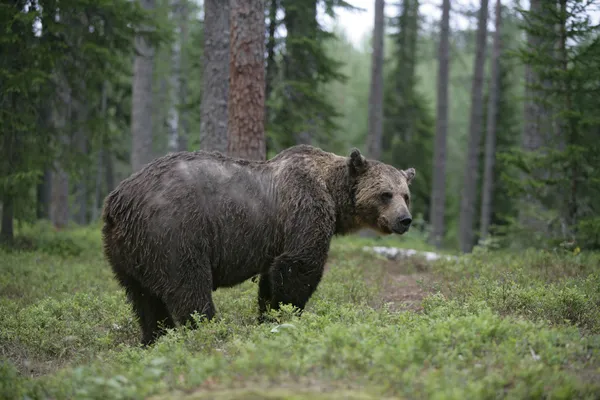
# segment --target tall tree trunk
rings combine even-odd
[[[145,38],[140,35],[135,38],[135,44],[136,54],[134,64],[134,75],[132,89],[131,135],[132,136],[131,164],[133,172],[140,170],[143,166],[152,160],[153,156],[152,134],[153,130],[152,118],[153,94],[152,86],[155,50],[148,42]],[[151,10],[155,8],[155,0],[139,0],[142,6],[146,10]]]
[[[492,212],[492,200],[494,188],[494,173],[497,118],[498,114],[499,90],[499,74],[501,50],[501,33],[502,27],[501,0],[497,0],[496,5],[496,16],[490,82],[487,117],[487,128],[485,146],[485,158],[481,208],[481,222],[480,233],[481,239],[485,239],[488,235]]]
[[[98,152],[97,157],[96,177],[94,197],[92,212],[92,220],[95,221],[99,218],[101,212],[103,195],[103,181],[105,158],[107,155],[107,147],[105,144],[108,140],[107,106],[108,96],[108,81],[105,80],[102,85],[101,94],[101,104],[100,115],[104,117],[103,136],[102,144]]]
[[[279,8],[279,0],[269,0],[269,20],[267,44],[267,58],[266,81],[265,99],[268,100],[273,88],[273,84],[276,78],[277,66],[275,59],[275,33],[277,26],[277,12]]]
[[[564,100],[564,109],[567,113],[566,117],[566,121],[562,121],[562,129],[558,130],[562,133],[562,137],[558,138],[559,143],[563,151],[566,143],[575,145],[579,142],[578,137],[578,125],[575,117],[570,114],[573,110],[573,86],[569,77],[569,56],[567,52],[567,43],[568,38],[567,27],[568,12],[567,5],[567,0],[559,0],[559,14],[561,18],[559,26],[559,59],[561,64],[561,68],[564,75],[562,89]],[[572,239],[576,229],[578,209],[578,197],[579,191],[578,182],[581,171],[578,157],[570,157],[569,169],[570,181],[569,189],[564,202],[564,215],[563,219],[566,226],[565,233],[569,236],[568,239]]]
[[[431,241],[436,248],[441,248],[445,227],[446,171],[446,157],[448,118],[448,95],[449,73],[449,42],[450,0],[443,0],[442,15],[438,56],[439,62],[438,66],[437,89],[437,111],[436,134],[434,146],[434,151],[432,189],[432,203],[430,211],[430,220],[432,224],[432,230]]]
[[[67,172],[61,167],[60,162],[56,161],[56,173],[52,175],[55,177],[52,186],[53,191],[52,200],[52,217],[53,225],[58,229],[62,229],[66,227],[70,218],[69,207],[69,177]]]
[[[279,0],[268,0],[269,2],[268,17],[269,19],[267,45],[266,43],[267,55],[266,80],[265,87],[265,102],[268,103],[270,96],[272,92],[277,73],[277,64],[275,58],[275,33],[278,25],[277,16],[277,12],[279,8]],[[266,103],[265,114],[265,130],[268,125],[271,111],[270,107]],[[266,139],[266,152],[268,153],[271,149],[273,145],[271,140],[268,136]]]
[[[2,217],[0,225],[0,242],[8,244],[12,244],[14,237],[14,195],[11,191],[12,188],[7,188],[0,199],[2,202]],[[11,173],[11,166],[14,165],[16,151],[15,150],[15,134],[9,130],[3,133],[3,139],[2,143],[3,147],[3,153],[5,171],[9,174]],[[16,109],[16,103],[15,94],[11,94],[12,109]]]
[[[468,150],[464,173],[463,188],[461,196],[460,218],[459,225],[459,239],[461,251],[466,252],[470,252],[473,246],[474,235],[473,228],[477,182],[477,176],[479,156],[478,151],[480,146],[482,126],[483,112],[482,100],[483,94],[483,81],[487,33],[488,0],[481,0],[481,7],[479,12],[476,43],[476,53],[474,63],[474,74],[472,83],[471,98],[471,109],[469,135]]]
[[[81,174],[76,185],[77,211],[75,215],[75,220],[79,225],[83,225],[87,224],[87,210],[88,196],[87,190],[88,168],[87,163],[83,163],[81,170]],[[82,131],[80,126],[77,139],[80,146],[81,155],[85,157],[88,153],[87,138],[84,136],[86,131]]]
[[[69,176],[63,165],[65,156],[60,154],[54,162],[54,170],[52,188],[51,219],[55,228],[60,229],[67,227],[70,218],[69,195]],[[53,112],[53,123],[57,132],[60,132],[60,140],[63,151],[72,146],[70,131],[71,127],[67,125],[67,121],[71,121],[72,117],[72,105],[73,101],[71,89],[65,79],[60,79],[57,100]]]
[[[50,168],[46,167],[43,172],[43,175],[40,182],[37,186],[37,209],[36,215],[37,219],[49,219],[50,215],[50,211],[51,195],[52,188],[51,184],[52,178],[52,172]]]
[[[180,55],[180,62],[179,89],[179,104],[182,105],[187,103],[187,80],[185,77],[188,70],[187,66],[188,60],[187,60],[185,48],[187,44],[189,35],[188,19],[189,5],[189,0],[179,0],[179,16],[178,21],[179,25]],[[187,150],[188,145],[189,125],[189,113],[186,109],[179,112],[179,131],[177,145],[177,150],[182,151]]]
[[[175,22],[175,38],[172,43],[171,54],[170,96],[170,106],[168,118],[169,133],[168,142],[168,150],[172,152],[177,151],[179,147],[180,125],[180,96],[181,90],[180,86],[181,82],[182,53],[181,30],[181,20],[186,17],[181,15],[182,4],[182,0],[171,0],[172,15]]]
[[[77,212],[74,217],[77,224],[82,225],[87,224],[88,192],[89,165],[87,162],[83,162],[80,167],[80,175],[79,180],[75,186],[77,206]],[[78,101],[76,104],[76,114],[77,124],[76,139],[79,155],[83,159],[88,157],[89,147],[87,132],[85,126],[88,116],[87,107],[85,103]]]
[[[2,219],[0,229],[0,243],[12,244],[14,237],[14,198],[12,194],[7,192],[3,194],[2,203]]]
[[[36,187],[36,218],[39,220],[50,218],[51,190],[52,172],[51,165],[45,165],[42,176]],[[44,102],[40,109],[40,124],[44,129],[48,129],[52,124],[52,110],[51,103]]]
[[[266,158],[264,123],[265,99],[265,67],[264,63],[265,41],[265,30],[264,7],[262,0],[231,0],[230,35],[231,50],[230,63],[229,104],[228,110],[229,120],[228,150],[230,155],[247,159],[262,160]]]
[[[107,146],[105,146],[104,151],[103,160],[104,164],[105,178],[106,192],[109,193],[116,187],[115,181],[114,166],[114,156]]]
[[[369,129],[367,139],[367,145],[369,158],[380,159],[382,151],[383,111],[383,74],[384,32],[385,28],[384,13],[384,0],[375,0],[375,12],[372,51],[371,80],[369,103],[369,118],[368,123]]]
[[[201,148],[207,150],[215,150],[225,154],[228,149],[228,110],[230,43],[229,20],[230,8],[229,1],[217,0],[204,0],[204,55],[203,78],[203,89],[201,107],[200,144]]]

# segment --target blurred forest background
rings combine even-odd
[[[308,143],[345,156],[354,145],[368,155],[401,168],[415,167],[418,175],[412,186],[414,227],[408,235],[419,235],[439,248],[469,252],[478,244],[493,247],[543,247],[600,248],[600,35],[598,26],[599,2],[591,0],[471,1],[427,0],[442,10],[440,19],[427,18],[421,10],[425,0],[375,1],[374,32],[356,47],[335,20],[338,10],[354,8],[343,0],[135,0],[1,0],[0,9],[0,183],[2,210],[1,239],[6,245],[18,246],[19,225],[48,219],[56,229],[98,222],[104,198],[120,181],[152,159],[170,151],[207,149],[255,159],[269,158],[293,144]],[[456,17],[470,21],[463,30],[454,29]],[[325,14],[334,19],[332,28],[322,22]]]

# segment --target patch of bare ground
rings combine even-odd
[[[343,382],[329,381],[325,382],[320,380],[303,377],[295,377],[287,376],[275,381],[266,379],[246,380],[241,379],[235,382],[221,383],[215,378],[209,378],[201,385],[189,390],[171,392],[150,397],[148,400],[172,400],[176,399],[193,400],[203,400],[207,399],[222,400],[256,400],[263,399],[273,400],[277,399],[296,400],[332,400],[336,399],[361,400],[390,399],[402,399],[398,397],[386,397],[376,393],[371,393],[360,387]]]
[[[372,307],[380,307],[386,303],[390,303],[390,310],[395,311],[408,310],[418,312],[422,310],[422,300],[431,293],[431,284],[434,280],[428,266],[429,262],[422,257],[416,256],[405,258],[390,259],[380,256],[369,257],[368,262],[364,267],[366,271],[365,278],[368,284],[378,287],[380,291],[372,303]]]

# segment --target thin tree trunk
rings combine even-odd
[[[62,229],[67,227],[70,218],[69,195],[69,175],[62,164],[61,159],[65,159],[60,154],[54,162],[54,170],[52,186],[52,194],[51,217],[53,224],[56,229]],[[72,106],[73,100],[71,90],[67,83],[64,79],[60,78],[57,96],[57,103],[54,108],[53,113],[53,123],[57,132],[60,132],[60,137],[62,148],[66,150],[72,145],[69,132],[70,128],[66,123],[72,119]]]
[[[87,161],[80,166],[80,175],[79,180],[76,185],[77,212],[75,215],[75,220],[79,225],[83,225],[87,224],[88,192],[88,177],[89,170]],[[87,114],[86,104],[77,101],[77,126],[76,139],[79,149],[80,156],[83,158],[88,156],[89,150],[87,134],[85,127],[88,113]]]
[[[96,221],[99,217],[102,206],[102,202],[103,194],[102,190],[103,176],[106,153],[106,148],[104,144],[107,140],[108,131],[107,120],[107,111],[108,83],[105,79],[102,86],[101,99],[101,108],[100,112],[104,119],[105,119],[102,145],[97,156],[97,162],[96,177],[94,199],[92,213],[92,220]]]
[[[53,191],[53,197],[52,201],[53,205],[53,209],[52,216],[53,224],[58,230],[67,227],[70,215],[69,210],[69,178],[67,172],[61,168],[59,161],[56,164],[56,173],[54,174]]]
[[[87,185],[88,173],[87,162],[83,166],[81,175],[79,181],[76,185],[77,201],[77,213],[75,216],[76,221],[79,225],[83,225],[87,224],[87,205],[88,201],[87,190]],[[80,145],[82,146],[81,150],[84,155],[87,155],[88,150],[87,147],[87,143],[84,142]],[[79,138],[79,140],[85,140],[85,138]]]
[[[371,82],[369,104],[369,117],[368,124],[369,128],[367,140],[368,156],[377,160],[381,158],[382,148],[383,114],[383,74],[384,32],[385,28],[384,13],[384,0],[375,0],[375,12],[373,38],[372,53],[371,78]]]
[[[471,109],[469,135],[468,150],[464,173],[463,188],[461,196],[460,218],[459,225],[459,239],[461,251],[466,253],[472,250],[474,237],[473,226],[475,211],[475,203],[477,183],[477,176],[479,156],[479,150],[481,138],[483,110],[482,101],[483,93],[483,81],[487,33],[488,0],[481,0],[481,6],[478,19],[476,51],[474,63],[474,74],[472,83],[471,98]]]
[[[262,160],[266,158],[264,123],[265,99],[265,67],[264,63],[265,41],[265,30],[264,7],[262,0],[231,0],[230,23],[231,30],[230,39],[231,46],[229,96],[229,105],[228,109],[229,121],[228,151],[230,155],[247,159]]]
[[[185,77],[188,71],[187,64],[187,60],[185,48],[188,41],[189,31],[188,24],[189,0],[179,0],[179,21],[178,19],[180,35],[180,70],[178,87],[179,85],[179,104],[182,105],[186,104],[187,98],[187,80]],[[179,129],[177,149],[179,151],[187,150],[188,145],[189,125],[188,121],[189,117],[187,109],[179,110]]]
[[[265,99],[268,100],[273,88],[273,84],[275,80],[277,70],[276,69],[277,65],[275,59],[275,33],[277,26],[277,12],[279,7],[278,0],[270,0],[269,7],[269,23],[268,30],[269,30],[267,42],[267,58],[266,81]]]
[[[443,3],[440,37],[438,52],[439,65],[438,66],[436,138],[435,136],[434,151],[432,189],[432,203],[430,211],[430,220],[432,224],[432,230],[431,241],[436,248],[441,248],[445,227],[446,173],[446,155],[448,120],[448,94],[449,72],[449,39],[450,31],[449,27],[450,13],[450,0],[444,0]]]
[[[215,150],[225,154],[228,149],[228,108],[230,45],[229,19],[230,9],[229,1],[217,0],[204,0],[205,21],[204,26],[204,54],[203,77],[203,89],[201,106],[200,147],[205,150]]]
[[[496,135],[499,95],[499,74],[501,50],[501,31],[502,27],[501,0],[497,0],[496,5],[496,16],[492,63],[491,68],[490,89],[487,117],[487,127],[485,147],[485,159],[483,183],[482,193],[481,216],[481,224],[480,233],[481,239],[485,239],[489,233],[489,229],[492,213],[492,201],[494,186],[494,175],[495,153]]]
[[[13,195],[8,192],[5,192],[2,198],[2,219],[0,229],[0,242],[10,245],[13,241],[14,237],[14,199]]]
[[[0,242],[5,243],[9,245],[12,244],[14,237],[14,195],[10,190],[6,190],[3,194],[1,199],[2,201],[2,218],[0,226]],[[11,169],[11,164],[13,164],[16,151],[15,152],[14,140],[15,136],[13,132],[9,131],[3,134],[3,147],[5,152],[3,155],[8,174]],[[9,95],[11,98],[12,108],[16,110],[16,100],[13,95]]]
[[[104,163],[105,177],[106,192],[109,193],[116,187],[115,183],[114,166],[113,154],[111,152],[108,147],[105,146],[104,151],[104,155],[103,159]]]
[[[273,90],[274,83],[276,79],[277,71],[277,64],[275,58],[275,32],[278,25],[277,16],[277,12],[279,8],[279,0],[269,0],[269,20],[267,44],[266,46],[267,50],[266,82],[265,85],[265,100],[266,104],[265,113],[265,127],[268,127],[271,109],[268,104],[269,99]],[[266,151],[268,154],[273,145],[271,139],[267,137],[266,140]]]
[[[48,167],[44,169],[42,178],[40,182],[37,187],[37,211],[36,216],[38,220],[45,219],[49,219],[50,215],[50,211],[51,195],[52,188],[51,184],[52,178],[52,170]]]
[[[568,15],[567,4],[567,0],[560,0],[559,5],[559,15],[562,16],[559,29],[560,35],[559,54],[561,65],[564,75],[563,91],[564,95],[564,107],[567,112],[566,121],[563,122],[563,127],[559,130],[563,136],[559,138],[559,145],[567,143],[576,144],[578,133],[577,131],[578,127],[576,121],[569,113],[573,110],[572,87],[568,72],[568,56],[566,43],[568,39],[567,32],[567,21]],[[580,173],[579,163],[577,157],[572,157],[569,167],[570,183],[565,205],[566,210],[564,218],[567,232],[566,232],[571,240],[577,223],[578,205],[578,181]]]
[[[133,172],[140,170],[143,166],[152,160],[153,156],[152,134],[153,130],[152,118],[153,94],[152,87],[155,50],[142,35],[136,37],[135,42],[136,53],[134,64],[134,76],[132,90],[131,132],[132,138],[131,164]],[[151,10],[155,8],[155,0],[139,0],[142,6],[146,10]]]
[[[169,133],[168,146],[168,150],[172,152],[177,151],[179,146],[180,126],[180,96],[181,90],[180,86],[181,82],[181,57],[182,53],[181,32],[181,22],[182,17],[181,12],[181,0],[171,0],[172,15],[175,22],[175,39],[173,42],[171,52],[171,60],[172,64],[171,68],[170,85],[170,106],[168,118]]]

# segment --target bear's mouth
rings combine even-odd
[[[391,232],[401,235],[405,233],[410,229],[407,227],[400,226],[390,230],[393,231]]]

